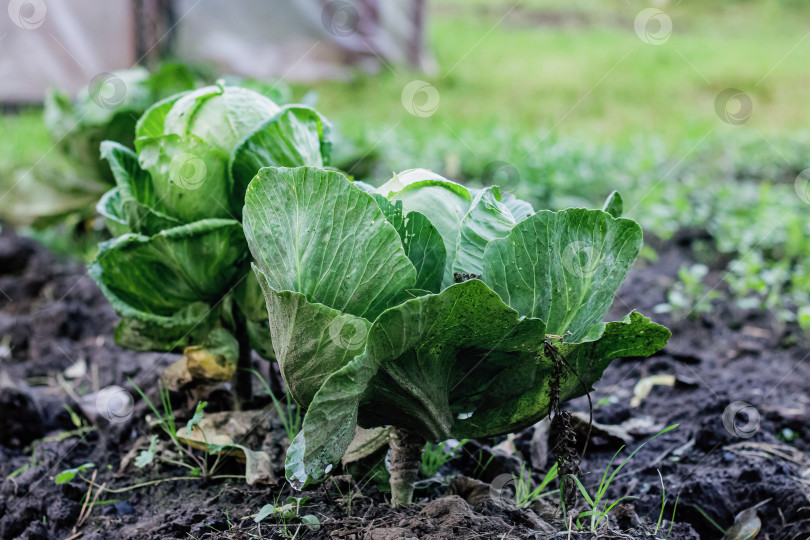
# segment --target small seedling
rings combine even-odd
[[[343,493],[339,486],[338,482],[333,478],[332,479],[333,483],[336,490],[340,496],[341,500],[346,503],[346,510],[347,516],[351,517],[352,511],[352,504],[354,497],[354,493],[350,483],[347,493]],[[365,477],[362,479],[365,480]]]
[[[134,461],[135,466],[139,468],[143,468],[150,464],[154,461],[155,455],[155,450],[157,446],[159,439],[157,435],[152,435],[150,438],[150,444],[148,449],[141,451]]]
[[[54,479],[56,484],[63,484],[72,481],[79,473],[84,472],[91,469],[95,467],[95,463],[86,463],[75,468],[67,469],[56,475]]]
[[[189,474],[194,477],[208,478],[212,477],[219,466],[223,454],[221,446],[211,445],[206,442],[202,457],[198,456],[191,447],[180,440],[175,422],[168,388],[160,383],[158,390],[161,398],[162,412],[158,410],[136,383],[132,379],[128,379],[134,388],[149,406],[155,417],[153,424],[161,428],[168,436],[173,445],[184,459],[176,460],[158,455],[155,451],[157,444],[156,436],[151,436],[149,449],[142,451],[136,459],[136,466],[144,467],[153,461],[155,457],[164,462],[183,467],[189,470]],[[203,419],[206,402],[199,402],[193,415],[188,421],[184,429],[186,436],[190,435],[194,429]],[[209,459],[210,454],[217,454],[213,464],[209,466]],[[204,439],[206,434],[202,431]]]
[[[655,306],[653,312],[658,313],[670,313],[673,319],[682,319],[688,317],[694,318],[700,313],[710,312],[712,308],[712,301],[721,295],[718,291],[708,289],[703,283],[703,279],[708,273],[708,268],[701,264],[695,264],[690,267],[682,266],[678,272],[678,279],[667,293],[667,302]]]
[[[85,444],[86,442],[85,433],[87,425],[83,418],[74,410],[66,403],[62,405],[68,413],[72,423],[76,429],[71,432],[78,435]]]
[[[548,486],[552,482],[558,478],[558,465],[556,462],[545,475],[543,479],[537,487],[533,489],[531,487],[531,470],[525,470],[525,464],[521,466],[521,471],[519,476],[513,476],[515,484],[515,501],[517,506],[523,508],[528,508],[537,500],[554,492],[552,491],[544,491]]]
[[[661,502],[661,508],[653,536],[657,536],[662,523],[665,507],[667,502],[665,485],[660,470],[657,471],[661,482],[662,491]],[[674,503],[672,515],[670,521],[670,527],[665,538],[669,538],[672,531],[672,529],[679,499],[679,493]]]
[[[475,456],[475,467],[473,473],[473,477],[478,478],[483,474],[495,458],[495,454],[491,452],[489,458],[485,461],[483,461],[483,450],[478,450]]]
[[[433,478],[442,466],[452,461],[458,457],[458,452],[470,439],[465,439],[457,442],[445,441],[438,444],[426,443],[425,448],[421,460],[421,473],[424,478]]]
[[[269,518],[272,517],[281,528],[281,534],[286,538],[294,539],[304,530],[317,531],[320,527],[320,522],[318,518],[312,514],[300,515],[301,506],[310,499],[307,497],[287,497],[285,503],[279,504],[278,498],[271,504],[264,505],[259,511],[254,518],[254,522],[259,524]],[[288,520],[298,519],[300,523],[295,525],[294,531],[288,524]]]

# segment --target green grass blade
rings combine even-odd
[[[680,424],[674,424],[664,429],[640,445],[618,466],[613,472],[608,479],[605,489],[607,489],[607,487],[611,482],[615,476],[622,468],[626,464],[633,458],[635,454],[649,442],[670,431],[678,427]]]
[[[706,513],[703,509],[698,506],[693,504],[692,507],[696,510],[711,524],[719,531],[724,535],[728,532]]]

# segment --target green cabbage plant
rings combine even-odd
[[[80,90],[74,99],[58,89],[50,89],[44,101],[44,123],[53,140],[55,151],[48,153],[47,158],[30,170],[15,171],[9,184],[10,202],[1,211],[3,219],[18,225],[46,226],[62,220],[65,216],[74,215],[74,220],[90,217],[97,200],[115,183],[109,167],[99,157],[99,144],[106,139],[115,141],[134,149],[134,131],[137,120],[152,104],[175,93],[192,89],[196,81],[182,64],[165,64],[153,74],[141,67],[99,74],[85,87]]]
[[[424,442],[500,435],[529,427],[550,413],[552,379],[559,388],[555,400],[563,401],[586,394],[615,357],[650,355],[665,345],[671,333],[634,311],[618,322],[602,321],[642,245],[642,229],[632,220],[619,217],[621,199],[613,197],[603,210],[534,211],[527,203],[500,194],[496,186],[475,192],[427,171],[415,169],[397,176],[377,190],[352,182],[338,172],[313,167],[261,169],[247,189],[243,227],[255,262],[254,271],[265,293],[273,346],[287,385],[296,401],[307,409],[302,429],[287,452],[286,477],[297,489],[323,480],[341,459],[354,436],[356,427],[393,426],[390,456],[392,504],[409,504]]]
[[[171,96],[148,109],[135,126],[135,151],[111,140],[101,144],[101,154],[109,163],[117,184],[99,201],[98,208],[115,238],[102,244],[89,272],[122,318],[115,331],[116,343],[130,349],[168,351],[192,346],[197,354],[189,355],[189,362],[208,350],[222,369],[218,377],[225,379],[236,370],[237,361],[247,364],[251,347],[268,359],[272,357],[266,310],[260,288],[250,271],[248,250],[241,223],[246,186],[262,166],[328,165],[330,144],[328,123],[312,108],[296,105],[280,107],[267,97],[243,88],[220,84]],[[207,374],[217,366],[208,365]]]

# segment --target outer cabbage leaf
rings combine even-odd
[[[151,93],[157,100],[193,89],[197,83],[194,77],[185,64],[177,62],[168,62],[160,65],[158,71],[154,73],[145,81],[145,85],[149,88]]]
[[[515,226],[509,236],[491,242],[485,249],[482,279],[521,315],[539,318],[546,321],[548,334],[566,335],[565,341],[579,342],[587,335],[590,328],[601,322],[613,302],[614,296],[641,248],[642,232],[637,223],[629,219],[617,218],[598,210],[568,209],[560,212],[541,211]]]
[[[257,352],[263,359],[272,361],[276,359],[267,319],[259,321],[247,319],[246,322],[247,332],[251,348]]]
[[[79,211],[84,215],[110,186],[106,183],[99,180],[93,180],[93,175],[78,170],[74,163],[61,154],[55,154],[48,163],[30,170],[19,169],[12,171],[9,177],[0,180],[3,187],[2,202],[0,206],[0,221],[17,226],[28,226],[41,227],[64,222],[66,215]],[[82,220],[80,215],[73,218],[73,221]]]
[[[168,317],[196,302],[204,302],[210,305],[215,305],[247,270],[247,249],[240,224],[232,220],[204,220],[187,225],[166,230],[150,237],[134,234],[128,234],[101,244],[99,253],[91,268],[92,274],[119,313],[129,315],[129,310]]]
[[[373,194],[377,194],[377,188],[365,182],[356,179],[352,179],[354,185],[360,188],[364,191]]]
[[[489,437],[518,430],[534,424],[549,413],[549,385],[555,369],[554,360],[544,352],[545,326],[539,319],[522,318],[478,279],[446,288],[442,293],[418,298],[384,312],[370,328],[365,351],[326,380],[307,411],[302,429],[287,453],[287,479],[298,486],[321,481],[340,460],[351,441],[356,423],[365,428],[392,424],[417,433],[429,441],[439,441],[452,437]],[[561,402],[584,395],[615,357],[652,354],[667,342],[669,331],[634,312],[622,321],[601,326],[605,333],[595,342],[556,345],[565,360],[565,376],[560,392]]]
[[[135,130],[135,149],[140,152],[140,145],[142,140],[160,137],[165,134],[165,123],[166,117],[176,102],[191,92],[185,92],[162,99],[154,104],[138,119]]]
[[[138,115],[155,101],[148,85],[149,73],[145,68],[137,67],[129,70],[119,70],[111,73],[111,77],[104,77],[94,78],[89,85],[80,90],[75,101],[80,125],[95,125],[102,126],[110,124],[114,117],[123,113],[130,117],[129,123],[134,122]],[[112,103],[105,98],[113,82],[117,85],[122,84],[124,88],[115,88],[115,94],[116,102]],[[127,137],[130,144],[132,140],[131,130]]]
[[[233,180],[234,195],[242,196],[260,168],[268,166],[282,166],[286,167],[305,166],[321,166],[328,165],[331,150],[330,125],[317,111],[309,107],[298,105],[285,106],[274,116],[237,144],[230,158],[230,169]]]
[[[81,111],[87,107],[77,107],[66,94],[56,91],[51,91],[45,96],[43,117],[45,124],[61,154],[67,158],[74,170],[72,174],[109,186],[113,180],[109,170],[98,158],[99,144],[105,140],[115,140],[129,146],[133,145],[133,131],[137,116],[142,111],[124,110],[119,111],[103,108],[90,101],[91,107],[102,110],[105,117],[93,121]],[[70,179],[69,173],[64,180],[57,180],[56,188],[69,192],[73,186],[63,184]]]
[[[475,196],[469,210],[461,222],[457,243],[455,259],[452,267],[453,273],[467,273],[479,275],[483,272],[484,249],[490,241],[507,236],[515,225],[515,220],[508,208],[500,202],[500,195],[498,187],[488,187],[479,191]]]
[[[164,382],[168,379],[168,387],[175,389],[181,387],[187,382],[186,373],[190,376],[190,380],[203,381],[231,381],[238,367],[239,349],[239,343],[235,336],[224,328],[219,327],[212,330],[205,338],[203,342],[185,348],[183,352],[183,358],[175,363],[173,367],[169,369],[170,377],[164,377]],[[172,375],[172,370],[177,375]]]
[[[128,232],[134,232],[148,235],[183,224],[177,219],[169,216],[159,210],[161,201],[157,198],[149,173],[140,168],[137,155],[131,150],[113,141],[106,141],[101,144],[101,158],[107,160],[117,185],[110,194],[103,197],[97,206],[98,212],[105,217],[112,233],[118,235]]]
[[[275,356],[280,366],[280,371],[293,398],[302,406],[308,406],[328,375],[340,369],[363,350],[370,322],[363,318],[341,312],[321,304],[308,302],[303,294],[290,291],[277,291],[268,285],[265,275],[254,265],[254,271],[264,290],[269,314],[270,330]]]
[[[299,292],[311,303],[318,303],[355,316],[372,319],[389,306],[403,290],[413,288],[416,280],[416,271],[406,256],[399,236],[393,226],[389,224],[372,196],[355,186],[341,173],[311,167],[285,168],[262,168],[247,189],[244,213],[244,229],[251,252],[269,287],[277,291]]]
[[[196,82],[186,66],[179,63],[167,63],[160,66],[153,74],[141,67],[125,70],[113,71],[109,76],[96,78],[78,93],[75,103],[80,125],[84,126],[88,125],[109,126],[116,116],[129,116],[128,125],[133,126],[138,117],[152,105],[165,97],[193,89]],[[134,131],[130,128],[123,139],[109,137],[130,147],[133,139]],[[112,98],[114,102],[107,98],[111,86],[115,87]]]
[[[386,311],[373,323],[368,335],[365,351],[344,367],[327,378],[307,411],[302,430],[295,439],[287,454],[287,479],[299,487],[308,482],[318,482],[339,462],[354,435],[356,422],[363,427],[392,424],[415,431],[430,441],[439,441],[450,437],[456,413],[453,401],[454,387],[463,382],[468,372],[483,369],[497,373],[518,362],[535,361],[545,336],[543,321],[522,318],[479,280],[472,280],[446,288],[442,293],[418,297]]]
[[[212,306],[203,302],[195,302],[167,316],[163,316],[138,310],[119,300],[100,283],[100,287],[122,318],[115,329],[114,336],[116,344],[125,348],[138,351],[171,351],[181,349],[187,346],[203,343],[216,324],[221,312],[220,306]],[[97,273],[91,269],[90,274],[95,277]]]
[[[445,267],[446,253],[443,240],[438,231],[423,214],[413,211],[404,215],[401,201],[391,202],[381,195],[373,194],[387,221],[393,225],[400,236],[406,255],[417,270],[416,287],[429,292],[440,292]],[[353,183],[358,186],[358,181]]]
[[[91,84],[79,91],[75,101],[60,91],[50,91],[45,98],[44,119],[46,126],[64,155],[68,156],[79,175],[110,185],[113,179],[107,166],[98,160],[99,143],[106,140],[116,141],[127,147],[133,147],[136,123],[139,116],[164,95],[193,88],[194,81],[187,69],[181,64],[162,65],[158,72],[151,74],[141,67],[113,72],[94,79]],[[70,189],[63,181],[56,181],[55,186],[64,192]]]
[[[78,121],[72,101],[68,95],[60,90],[52,89],[46,93],[43,103],[43,120],[46,127],[53,138],[57,140],[67,137],[78,125]]]
[[[118,186],[106,192],[101,198],[97,204],[97,211],[101,216],[105,218],[105,222],[108,229],[113,236],[120,236],[127,233],[132,232],[125,216],[123,201]]]
[[[43,117],[45,124],[60,150],[71,159],[78,170],[95,178],[111,184],[112,178],[107,169],[98,159],[99,144],[104,140],[114,140],[131,147],[133,143],[134,127],[138,116],[151,105],[154,100],[147,85],[149,74],[146,69],[138,68],[113,72],[109,78],[94,79],[91,84],[79,91],[75,100],[71,100],[67,95],[57,90],[50,90],[45,97]],[[115,103],[106,102],[105,94],[109,80],[116,82]]]
[[[501,374],[492,375],[476,368],[462,385],[455,390],[460,394],[473,395],[470,388],[479,385],[476,389],[479,400],[474,404],[475,410],[471,417],[458,420],[453,427],[452,434],[454,438],[488,437],[521,430],[532,425],[549,413],[549,384],[555,363],[543,353],[537,360],[533,378],[529,378],[525,369],[504,370]],[[651,355],[666,344],[671,334],[665,327],[653,323],[642,315],[634,311],[626,316],[622,321],[597,325],[602,332],[596,340],[579,343],[558,343],[554,345],[564,360],[568,376],[561,382],[560,401],[566,401],[583,395],[590,390],[614,358]],[[532,381],[527,388],[527,381]]]
[[[242,314],[244,315],[251,346],[255,350],[264,358],[270,360],[275,359],[268,320],[268,314],[264,294],[255,273],[250,270],[236,287],[233,294],[233,298]]]
[[[386,183],[376,189],[377,193],[389,198],[409,186],[413,184],[431,180],[441,183],[453,184],[460,187],[460,185],[445,178],[431,171],[420,168],[406,170],[396,174]]]

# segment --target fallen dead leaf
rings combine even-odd
[[[759,534],[761,527],[761,521],[758,515],[755,507],[740,512],[736,517],[734,524],[728,530],[726,534],[726,540],[753,540]]]
[[[670,374],[658,374],[645,377],[637,382],[634,388],[633,397],[630,402],[630,406],[634,408],[640,406],[643,400],[648,397],[651,391],[654,386],[667,386],[671,387],[675,385],[676,377]]]
[[[232,456],[239,461],[246,463],[246,482],[250,485],[257,483],[273,483],[277,480],[273,470],[270,456],[264,451],[253,450],[237,442],[243,440],[249,433],[253,431],[258,423],[269,423],[269,419],[264,417],[265,411],[228,411],[218,413],[206,414],[200,422],[194,426],[190,434],[186,433],[185,427],[179,428],[177,435],[180,441],[202,450],[209,450],[212,454]],[[221,449],[211,449],[217,446]]]

